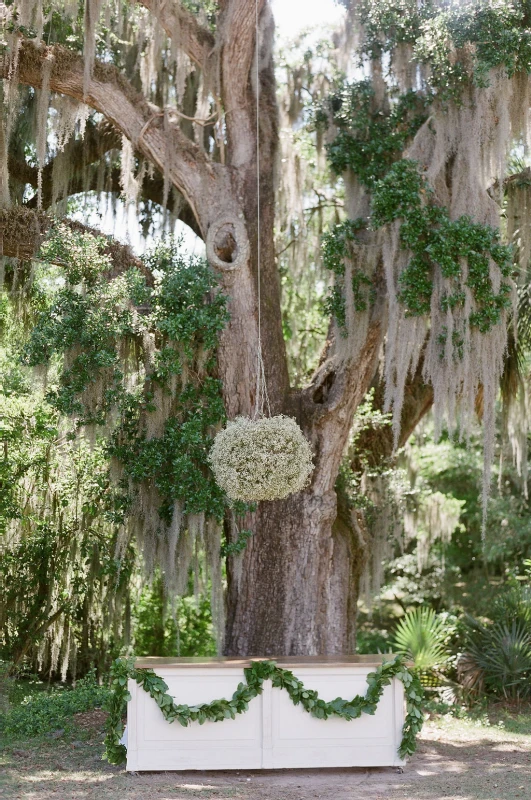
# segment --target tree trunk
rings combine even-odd
[[[366,541],[350,510],[345,508],[345,497],[336,498],[335,484],[341,459],[347,442],[353,415],[374,374],[382,337],[381,310],[378,302],[372,312],[372,319],[363,349],[356,360],[341,366],[337,373],[326,361],[309,389],[288,398],[281,411],[296,418],[313,445],[316,465],[309,488],[282,501],[262,503],[246,524],[255,532],[244,552],[241,569],[236,569],[232,558],[228,571],[228,604],[226,654],[259,656],[334,654],[355,652],[354,633],[359,581],[366,557]]]
[[[254,655],[258,656],[346,654],[355,652],[355,627],[360,578],[367,558],[368,541],[358,523],[354,523],[351,510],[345,507],[342,515],[338,506],[344,503],[344,498],[337,499],[334,490],[320,496],[308,490],[286,500],[264,505],[255,516],[254,527],[256,532],[248,545],[239,582],[233,571],[229,573],[229,611],[226,652],[230,655]]]

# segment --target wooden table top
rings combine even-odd
[[[249,666],[251,661],[266,660],[275,661],[281,668],[314,667],[324,666],[339,667],[357,666],[370,667],[377,667],[385,660],[393,659],[393,654],[371,654],[369,655],[308,656],[274,657],[262,657],[236,658],[214,657],[207,658],[193,657],[174,658],[168,657],[140,657],[135,660],[135,666],[139,668],[184,667],[213,668],[225,667],[242,668]]]

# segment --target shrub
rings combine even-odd
[[[174,612],[165,608],[164,589],[162,577],[158,573],[151,585],[144,588],[133,614],[134,624],[134,653],[138,656],[160,656],[164,657],[185,656],[216,656],[216,644],[213,636],[210,603],[204,596],[197,599],[192,596],[180,598],[174,601]]]
[[[531,698],[531,585],[517,585],[511,587],[497,598],[492,605],[491,620],[482,622],[470,616],[465,618],[465,650],[458,663],[458,675],[463,687],[472,694],[492,694],[518,701]]]
[[[448,661],[449,653],[446,642],[453,628],[446,613],[437,615],[435,611],[428,607],[419,607],[407,613],[397,626],[393,643],[394,648],[397,652],[402,653],[413,661],[416,669],[422,672],[431,671],[441,666]]]
[[[11,708],[4,713],[0,715],[0,732],[5,735],[24,738],[31,738],[63,726],[69,717],[77,713],[88,711],[96,707],[100,707],[109,695],[109,690],[105,687],[98,685],[92,673],[86,677],[78,681],[74,688],[55,688],[48,692],[42,692],[26,697],[19,706]]]

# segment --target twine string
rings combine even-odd
[[[256,51],[255,55],[256,63],[256,153],[257,175],[257,288],[258,322],[257,360],[256,371],[256,387],[255,408],[253,418],[256,419],[264,416],[264,412],[267,407],[267,416],[271,416],[270,404],[267,389],[262,350],[261,327],[261,256],[260,193],[260,94],[259,67],[259,0],[255,0],[255,19],[256,39],[255,43]]]

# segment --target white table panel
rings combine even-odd
[[[167,723],[155,702],[133,681],[129,682],[131,697],[128,707],[128,770],[195,770],[372,766],[389,766],[402,764],[397,754],[404,718],[404,697],[402,684],[396,678],[384,691],[375,716],[364,714],[358,719],[350,721],[332,718],[320,720],[313,717],[300,706],[294,706],[285,690],[272,688],[270,681],[265,682],[263,694],[251,701],[247,712],[222,722],[192,723],[185,728],[177,722]],[[231,696],[244,677],[243,668],[249,662],[233,659],[140,659],[136,666],[150,666],[167,682],[169,692],[177,703],[196,705]],[[340,697],[351,699],[356,694],[364,695],[367,689],[366,676],[376,668],[381,658],[373,657],[278,659],[279,665],[292,670],[308,689],[314,689],[326,702]]]

